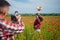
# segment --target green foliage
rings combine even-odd
[[[39,15],[46,16],[60,16],[60,13],[42,13]],[[35,16],[35,14],[21,14],[19,15],[26,16]],[[8,16],[11,16],[13,14],[8,14]]]

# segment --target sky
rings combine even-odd
[[[60,0],[6,0],[11,4],[10,8],[9,13],[15,13],[13,12],[18,11],[20,13],[37,13],[37,6],[41,6],[42,8],[43,9],[39,12],[44,13],[60,13]]]

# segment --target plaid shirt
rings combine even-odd
[[[0,36],[12,35],[11,34],[13,35],[14,34],[15,34],[23,32],[24,28],[24,23],[22,21],[18,23],[20,24],[16,24],[9,22],[8,22],[4,20],[0,20]]]

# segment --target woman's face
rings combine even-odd
[[[16,16],[16,18],[21,20],[21,15],[17,15],[19,16]]]
[[[4,17],[5,16],[7,15],[9,11],[9,7],[8,6],[4,6],[6,7],[3,7],[3,13],[5,13]]]

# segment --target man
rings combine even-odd
[[[21,33],[19,32],[24,30],[24,24],[23,22],[22,27],[19,23],[15,23],[9,22],[5,19],[5,17],[8,13],[10,4],[6,1],[4,0],[0,0],[0,40],[13,40],[12,36],[14,36],[14,34]],[[22,28],[23,28],[23,29],[22,30]]]
[[[40,27],[41,23],[43,20],[43,19],[37,12],[36,17],[36,18],[34,22],[34,29],[38,31],[39,33],[40,31]]]

